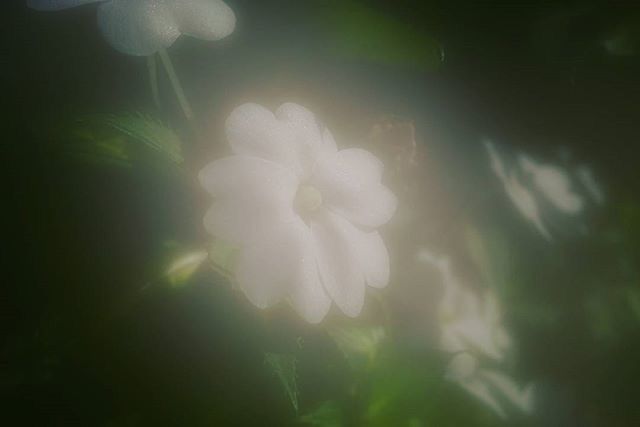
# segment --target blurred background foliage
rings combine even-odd
[[[154,104],[143,59],[120,56],[105,44],[96,30],[91,6],[53,14],[34,13],[18,0],[3,3],[3,145],[7,188],[3,212],[8,238],[3,250],[7,267],[4,279],[0,387],[5,416],[14,425],[61,425],[136,426],[140,425],[485,426],[639,426],[640,412],[635,396],[640,374],[640,182],[637,164],[640,115],[640,17],[636,4],[599,1],[521,2],[322,0],[228,0],[239,17],[235,35],[216,44],[183,38],[170,50],[198,116],[195,129],[183,122],[165,79],[160,81],[161,105]],[[212,247],[200,224],[207,201],[195,182],[196,171],[225,149],[223,120],[234,106],[249,100],[273,107],[286,100],[305,104],[325,120],[343,146],[364,145],[386,160],[389,182],[402,201],[396,219],[386,231],[394,271],[389,289],[369,297],[362,317],[353,321],[334,313],[320,328],[305,324],[284,305],[264,313],[253,308],[233,286],[228,273],[234,254],[218,241]],[[546,240],[518,213],[490,169],[483,138],[549,162],[588,163],[606,191],[606,204],[588,211],[580,221],[589,231],[581,235],[576,220],[552,218],[553,241]],[[479,353],[454,382],[451,377],[452,354],[440,346],[438,309],[444,278],[433,265],[417,261],[425,249],[450,259],[455,274],[477,294],[488,290],[499,303],[500,318],[512,342],[498,360]],[[516,385],[534,384],[534,409],[527,415],[503,395],[497,399],[506,416],[469,391],[499,367]]]

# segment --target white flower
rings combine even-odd
[[[584,165],[576,168],[562,168],[552,164],[545,164],[537,161],[526,154],[512,155],[513,163],[507,171],[507,164],[492,142],[486,140],[484,144],[488,154],[491,168],[496,177],[501,181],[510,200],[523,217],[527,220],[548,240],[552,240],[552,234],[549,229],[549,225],[555,225],[557,229],[563,218],[577,220],[578,224],[582,225],[581,229],[586,230],[580,221],[589,203],[600,205],[604,204],[605,198],[604,191],[594,177],[590,169]],[[565,227],[568,222],[564,220]]]
[[[181,34],[185,34],[207,40],[217,40],[225,37],[232,33],[235,27],[235,13],[221,0],[27,0],[28,6],[34,9],[48,11],[66,9],[89,3],[101,3],[98,7],[98,24],[106,40],[117,50],[127,54],[140,56],[149,55],[172,45]]]
[[[571,187],[571,183],[567,173],[559,168],[551,165],[542,165],[536,162],[528,156],[521,155],[518,159],[522,171],[531,176],[536,187],[556,208],[565,213],[570,215],[574,215],[582,211],[584,206],[584,202],[583,198],[574,192]]]
[[[505,374],[496,370],[480,367],[478,359],[469,353],[464,352],[456,355],[449,364],[446,378],[459,384],[462,388],[492,409],[497,415],[506,420],[508,416],[504,403],[508,402],[514,407],[526,414],[533,413],[535,401],[535,388],[532,382],[521,388],[512,378]]]
[[[446,372],[447,379],[457,384],[490,408],[500,417],[507,418],[507,413],[504,403],[508,402],[526,414],[533,411],[534,389],[532,383],[522,388],[509,376],[495,368],[496,363],[502,362],[511,344],[511,340],[501,321],[499,306],[496,296],[488,290],[482,293],[478,293],[464,287],[453,273],[449,259],[443,256],[435,255],[423,248],[417,255],[417,260],[432,265],[441,276],[444,289],[444,294],[438,306],[438,312],[441,330],[440,347],[453,355]],[[489,360],[494,367],[490,368],[483,366],[481,360]]]
[[[383,164],[368,151],[353,148],[338,151],[332,134],[317,122],[313,114],[299,105],[286,103],[273,113],[257,104],[245,104],[234,110],[226,122],[226,128],[233,155],[213,162],[200,172],[200,182],[216,198],[204,221],[209,232],[241,248],[234,272],[239,286],[254,305],[263,309],[287,297],[297,311],[310,322],[316,323],[322,320],[328,311],[332,300],[347,316],[356,317],[364,304],[365,284],[379,289],[387,285],[389,278],[389,256],[382,238],[375,229],[389,221],[396,209],[397,200],[390,190],[381,184]]]
[[[440,345],[443,350],[453,353],[467,351],[498,361],[504,357],[505,352],[510,346],[510,339],[501,322],[500,310],[496,296],[488,290],[479,293],[462,285],[453,272],[448,257],[434,255],[426,249],[421,249],[417,255],[418,261],[432,265],[441,276],[444,293],[438,305],[438,317],[440,322],[441,332]]]
[[[542,220],[540,210],[537,202],[533,194],[522,185],[520,181],[514,173],[507,174],[505,166],[493,144],[489,141],[485,141],[485,147],[489,155],[491,168],[496,176],[502,181],[507,195],[524,218],[531,222],[546,239],[550,240],[551,236]]]

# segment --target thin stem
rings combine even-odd
[[[185,116],[190,123],[193,118],[192,110],[183,90],[179,79],[177,75],[172,62],[168,54],[165,49],[161,49],[158,54],[166,71],[180,105]]]
[[[160,108],[160,99],[158,83],[158,77],[156,60],[155,55],[149,55],[147,58],[147,62],[149,77],[149,81],[151,89],[152,96],[156,107]]]

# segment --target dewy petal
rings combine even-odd
[[[31,8],[36,10],[45,11],[50,11],[61,10],[75,7],[86,4],[99,2],[105,0],[27,0],[27,5]]]
[[[388,222],[394,214],[397,206],[397,200],[394,194],[386,187],[382,185],[375,185],[375,186],[352,191],[351,192],[344,188],[331,191],[321,190],[324,199],[331,210],[336,213],[346,218],[350,221],[364,227],[376,228]]]
[[[215,160],[199,172],[199,179],[202,186],[214,197],[244,198],[249,197],[255,197],[268,202],[275,201],[292,204],[298,184],[296,177],[291,171],[273,162],[255,157],[237,155]]]
[[[336,173],[343,174],[349,173],[349,179],[354,181],[358,185],[364,185],[380,183],[384,167],[382,162],[370,152],[363,149],[352,148],[339,151],[336,156]]]
[[[378,289],[386,287],[389,281],[390,272],[389,257],[388,251],[380,235],[377,231],[369,232],[362,231],[345,220],[342,227],[349,244],[357,258],[358,265],[364,275],[367,285]]]
[[[323,286],[331,298],[345,314],[351,317],[355,317],[360,314],[364,303],[365,279],[359,264],[358,254],[350,238],[348,221],[328,211],[322,210],[311,222],[311,228],[316,246],[318,265]]]
[[[326,153],[331,154],[337,152],[337,144],[333,135],[327,127],[325,127],[322,133],[322,139],[323,149]]]
[[[312,139],[312,144],[322,144],[322,133],[318,122],[314,114],[304,107],[294,103],[284,103],[276,110],[276,115],[279,120],[284,121],[297,126],[302,133],[303,131],[307,139]]]
[[[324,289],[319,274],[315,246],[311,237],[310,230],[307,233],[307,242],[301,254],[300,264],[294,280],[291,296],[291,302],[296,311],[310,323],[315,324],[321,322],[328,312],[331,305],[331,300]]]
[[[292,209],[288,206],[275,204],[269,205],[250,199],[222,199],[214,202],[204,217],[204,224],[207,231],[211,234],[239,247],[245,245],[251,238],[267,229],[278,225],[291,223],[296,217]]]
[[[387,248],[378,232],[373,232],[369,233],[363,233],[362,239],[359,243],[361,246],[358,252],[362,268],[368,285],[375,288],[383,288],[387,286],[389,282],[390,272],[389,254]]]
[[[247,238],[264,229],[278,224],[291,222],[294,216],[293,201],[297,187],[296,177],[292,172],[275,163],[254,157],[242,156],[231,156],[214,161],[202,170],[199,175],[201,185],[217,199],[204,218],[205,226],[210,233],[234,244],[241,245]]]
[[[292,132],[298,155],[298,160],[307,176],[312,170],[319,159],[334,154],[337,150],[335,140],[331,133],[327,128],[320,124],[313,113],[304,107],[294,103],[285,103],[278,108],[276,112],[276,116],[283,124],[287,128]]]
[[[380,183],[380,179],[382,172],[382,163],[374,156],[365,150],[357,149],[341,150],[334,155],[320,160],[316,165],[311,182],[319,190],[330,209],[353,222],[362,226],[375,228],[389,221],[395,212],[397,205],[397,199],[389,189]]]
[[[172,9],[180,30],[184,34],[207,40],[216,40],[221,39],[231,34],[235,28],[236,20],[234,12],[227,4],[220,0],[175,0],[167,3]]]
[[[278,163],[291,169],[300,175],[301,169],[298,159],[298,147],[294,140],[294,133],[278,121],[272,112],[257,104],[247,103],[236,108],[230,115],[226,122],[226,131],[233,153],[258,157]]]
[[[162,0],[137,1],[125,0],[112,0],[100,5],[98,9],[98,24],[105,38],[115,49],[126,54],[142,56],[150,55],[163,48],[169,47],[181,35],[171,11]]]
[[[237,263],[236,278],[240,287],[252,303],[260,308],[266,308],[276,303],[286,295],[291,288],[296,277],[296,270],[301,264],[301,255],[308,244],[308,228],[299,218],[297,221],[280,227],[273,226],[263,230],[252,238],[242,249]]]

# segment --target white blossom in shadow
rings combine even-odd
[[[505,191],[512,202],[524,218],[531,222],[542,235],[547,239],[551,239],[551,235],[542,220],[539,206],[533,194],[523,186],[514,172],[507,174],[506,167],[496,149],[491,142],[485,141],[485,147],[490,157],[490,164],[493,171],[498,178],[502,181]]]
[[[206,40],[219,40],[229,35],[234,31],[236,20],[234,12],[221,0],[27,0],[28,6],[36,10],[51,11],[66,9],[89,3],[98,3],[98,25],[103,35],[112,47],[126,54],[140,56],[150,55],[173,44],[178,37],[183,34]]]
[[[529,414],[533,412],[534,407],[535,389],[533,383],[521,387],[510,377],[501,371],[480,367],[477,358],[466,352],[461,352],[454,356],[448,368],[447,375],[448,379],[455,382],[468,392],[490,408],[499,416],[504,419],[508,418],[508,413],[505,407],[505,401],[524,413]]]
[[[431,265],[437,270],[441,277],[444,292],[438,308],[439,325],[441,330],[440,347],[453,355],[447,369],[446,378],[454,382],[485,404],[501,417],[506,418],[508,413],[505,404],[509,404],[525,413],[532,413],[534,393],[532,384],[522,387],[499,368],[512,344],[511,340],[501,321],[500,308],[496,297],[489,289],[479,293],[464,286],[453,273],[450,261],[447,257],[435,255],[424,248],[417,253],[418,261]]]
[[[589,202],[602,205],[605,198],[603,189],[596,180],[591,170],[584,165],[573,169],[560,167],[555,165],[542,163],[525,154],[519,153],[510,163],[505,160],[506,154],[501,154],[491,141],[485,140],[484,145],[489,157],[490,167],[494,174],[501,182],[508,197],[520,214],[535,227],[542,236],[548,240],[552,240],[551,226],[558,223],[557,218],[564,217],[579,220],[585,212]]]
[[[286,298],[308,322],[319,323],[329,310],[332,300],[347,316],[356,317],[363,307],[366,285],[376,288],[386,287],[389,279],[389,257],[386,246],[376,229],[390,220],[396,210],[397,200],[390,190],[381,183],[383,164],[368,151],[353,148],[339,151],[330,130],[320,125],[312,113],[300,105],[285,103],[274,113],[256,104],[245,104],[235,109],[226,122],[227,134],[233,155],[213,162],[200,172],[200,182],[214,198],[214,203],[204,219],[205,226],[210,233],[240,248],[234,274],[239,286],[253,304],[261,308],[269,307]]]
[[[584,201],[582,197],[573,191],[570,180],[566,172],[557,167],[549,165],[541,165],[529,157],[521,154],[518,159],[521,170],[526,174],[530,175],[533,182],[537,189],[558,209],[566,214],[573,215],[580,213],[584,207]]]
[[[584,187],[593,201],[599,205],[603,205],[605,201],[605,195],[604,190],[595,178],[595,177],[591,169],[586,166],[582,166],[577,169],[576,174],[580,182]]]

